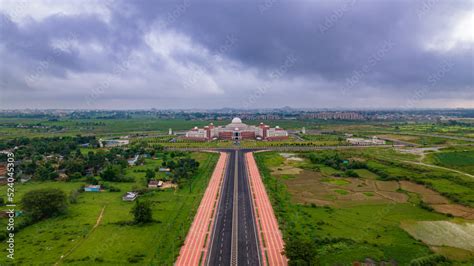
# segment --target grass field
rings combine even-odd
[[[442,166],[459,170],[474,175],[474,153],[473,149],[468,151],[443,152],[429,154],[429,160],[435,164]]]
[[[317,135],[305,134],[306,135],[302,135],[302,138],[308,141],[310,141],[316,144],[330,146],[342,145],[346,144],[345,139],[342,135],[330,134],[321,134]]]
[[[418,193],[408,193],[398,189],[395,181],[379,181],[380,177],[372,172],[365,169],[359,170],[361,178],[340,178],[330,177],[332,171],[322,170],[311,173],[311,170],[307,170],[291,179],[283,178],[271,170],[279,167],[278,163],[283,164],[281,156],[274,152],[256,153],[258,164],[286,241],[294,237],[313,239],[317,239],[317,247],[315,251],[319,265],[349,265],[356,261],[362,261],[366,258],[371,258],[379,262],[394,260],[400,265],[407,265],[413,259],[433,254],[429,246],[434,249],[442,250],[450,256],[456,253],[451,259],[458,259],[453,265],[468,265],[474,261],[474,257],[466,256],[469,252],[450,249],[442,246],[441,241],[425,244],[411,236],[405,229],[400,226],[402,222],[443,221],[463,221],[458,218],[450,218],[445,215],[421,208]],[[410,174],[413,170],[400,167],[391,169],[383,163],[379,163],[379,167],[388,167],[388,171],[398,174]],[[350,155],[360,159],[363,158],[363,154],[357,152]],[[453,184],[448,182],[442,185],[451,188]],[[315,169],[310,167],[304,167],[300,161],[300,166],[306,169]],[[407,155],[396,155],[402,157]]]
[[[132,263],[156,265],[172,265],[184,240],[208,181],[218,155],[209,153],[193,153],[192,157],[198,160],[201,164],[199,171],[195,177],[191,187],[186,186],[176,191],[171,189],[155,192],[142,196],[141,200],[148,199],[152,204],[154,223],[142,226],[121,224],[133,219],[130,210],[134,203],[121,201],[121,196],[126,192],[137,186],[143,187],[144,183],[140,181],[141,177],[145,173],[132,171],[139,169],[154,168],[155,164],[148,159],[144,166],[130,168],[128,174],[137,178],[135,183],[110,183],[114,186],[120,188],[122,192],[102,192],[98,193],[88,192],[81,193],[76,204],[70,204],[67,214],[63,216],[46,220],[27,227],[18,232],[15,239],[17,247],[16,262],[20,265],[33,262],[40,257],[42,264],[51,265],[60,260],[61,256],[65,255],[60,264],[85,265],[100,263],[104,265],[126,265]],[[17,185],[16,199],[20,199],[25,192],[34,189],[48,187],[59,188],[67,193],[80,187],[80,182],[33,182],[22,185]],[[103,209],[103,216],[97,228],[93,229]],[[4,264],[5,252],[3,249],[0,264]],[[0,195],[4,196],[5,191],[3,189]]]
[[[66,119],[52,120],[44,118],[20,118],[0,117],[0,139],[9,139],[20,136],[33,137],[45,137],[71,135],[83,134],[84,135],[93,134],[101,136],[117,136],[123,134],[148,133],[163,134],[167,134],[170,127],[175,131],[183,131],[188,130],[195,126],[201,127],[207,125],[212,122],[216,125],[224,125],[230,123],[230,120],[219,120],[209,121],[195,120],[173,119],[163,119],[148,117],[139,117],[115,119],[102,119],[98,118],[84,119]],[[307,121],[297,120],[273,120],[266,122],[273,126],[278,125],[284,128],[292,128],[296,129],[304,126],[309,129],[318,127],[320,122],[308,120]],[[262,121],[244,121],[250,124],[257,124]]]
[[[45,137],[84,134],[92,134],[100,136],[115,136],[127,134],[167,134],[169,127],[176,131],[184,131],[196,126],[202,127],[212,122],[216,125],[227,125],[231,120],[215,120],[211,121],[175,119],[163,119],[150,116],[132,116],[128,118],[117,118],[111,119],[99,118],[71,118],[67,117],[54,119],[44,118],[0,117],[0,139],[9,139],[20,136],[35,137]],[[315,120],[282,119],[263,121],[272,126],[279,126],[286,129],[300,129],[304,126],[308,131],[312,129],[332,133],[328,134],[304,135],[303,137],[308,142],[314,142],[317,146],[328,145],[338,145],[343,143],[343,133],[350,133],[363,136],[368,136],[384,134],[390,134],[398,138],[404,139],[408,138],[419,144],[443,144],[466,143],[458,141],[434,137],[413,136],[409,134],[438,134],[451,136],[470,137],[474,136],[474,127],[469,126],[423,123],[414,123],[359,121]],[[252,125],[258,124],[261,120],[243,121]]]
[[[374,180],[378,178],[378,176],[372,172],[366,169],[356,169],[355,171],[361,178],[370,179],[374,179]]]
[[[414,154],[397,152],[395,149],[370,148],[362,150],[351,150],[339,151],[340,154],[350,158],[359,158],[367,161],[367,164],[372,172],[383,172],[391,178],[401,180],[409,180],[427,185],[437,191],[455,201],[474,208],[474,181],[471,177],[457,173],[448,170],[438,169],[421,165],[413,164],[419,161],[420,157]],[[427,155],[428,158],[437,153],[431,153]]]

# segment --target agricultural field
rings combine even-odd
[[[431,124],[427,123],[425,124],[415,123],[410,124],[399,125],[394,128],[396,130],[407,132],[433,133],[445,135],[460,136],[468,137],[473,138],[474,136],[474,127],[472,127],[472,123],[468,126],[470,124],[462,125],[455,125],[435,124]]]
[[[334,146],[346,144],[345,139],[345,137],[341,135],[331,134],[321,134],[315,135],[306,134],[302,135],[302,138],[308,141],[312,142],[316,144],[319,144],[319,146]]]
[[[474,175],[474,150],[466,150],[459,151],[443,151],[429,154],[426,161],[430,162],[437,165],[449,168],[457,169],[458,170]]]
[[[0,117],[0,139],[9,139],[20,136],[33,137],[72,136],[79,134],[91,134],[110,137],[126,134],[141,134],[145,133],[152,134],[167,134],[170,127],[175,131],[185,131],[190,129],[195,126],[201,127],[213,122],[216,126],[228,124],[229,120],[216,120],[210,121],[175,119],[163,119],[147,117],[120,118],[114,119],[93,118],[85,119],[71,119],[25,118],[20,118]],[[301,127],[312,128],[317,127],[318,123],[314,121],[288,120],[274,120],[267,122],[273,125],[278,125],[284,128],[291,129],[301,129]],[[261,121],[246,121],[250,124],[256,124]]]
[[[474,129],[472,121],[461,125],[452,125],[445,123],[410,122],[341,122],[331,122],[327,121],[324,123],[320,123],[319,130],[326,132],[351,133],[358,134],[382,134],[425,135],[435,134],[459,137],[474,138]]]
[[[178,189],[164,189],[151,192],[139,197],[140,201],[145,200],[150,201],[153,215],[153,223],[141,225],[132,224],[133,216],[130,211],[135,202],[123,202],[121,198],[125,192],[145,188],[146,184],[144,171],[148,168],[152,170],[161,165],[161,159],[146,159],[144,165],[128,167],[125,174],[134,178],[135,182],[107,182],[111,186],[120,189],[120,192],[103,191],[99,192],[84,192],[79,195],[76,203],[70,203],[66,214],[61,216],[44,220],[28,226],[16,233],[15,240],[18,248],[15,254],[15,260],[19,265],[34,262],[41,257],[41,263],[50,265],[57,264],[89,265],[100,263],[104,265],[123,265],[131,263],[161,265],[171,265],[175,260],[186,235],[217,159],[218,155],[213,153],[192,153],[190,157],[200,162],[200,167],[191,182]],[[77,190],[86,183],[79,181],[62,182],[54,181],[31,181],[24,184],[17,184],[16,201],[20,200],[26,192],[36,189],[45,188],[57,188],[69,195],[71,191]],[[0,264],[4,265],[5,250],[2,250]],[[0,197],[5,197],[5,190],[1,190]],[[6,221],[1,218],[2,227]],[[21,222],[21,215],[17,221]]]
[[[412,144],[425,146],[442,145],[447,145],[466,144],[470,144],[470,142],[468,141],[438,137],[430,136],[424,136],[404,134],[379,134],[378,137],[383,138],[403,141],[408,143],[412,143]]]
[[[371,148],[367,150],[346,150],[337,152],[341,158],[350,162],[344,167],[337,164],[332,166],[321,163],[320,157],[311,160],[310,153],[281,154],[274,152],[257,153],[256,157],[285,239],[286,245],[295,249],[304,249],[296,243],[304,243],[312,248],[312,253],[316,255],[314,260],[323,265],[348,264],[370,258],[378,262],[385,261],[395,261],[401,265],[407,265],[413,260],[437,254],[445,256],[455,265],[470,265],[474,260],[474,251],[468,238],[461,232],[471,232],[474,225],[474,202],[471,196],[474,190],[473,184],[458,176],[445,180],[438,176],[444,174],[430,168],[419,168],[411,164],[393,164],[385,160],[392,157],[398,161],[416,161],[419,156],[408,153],[401,153],[394,150]],[[436,235],[429,237],[429,232],[442,227],[446,229]],[[445,241],[448,236],[458,237],[456,243]],[[367,162],[368,168],[351,168],[364,166],[359,162]],[[329,158],[328,163],[333,163],[333,154],[328,154]],[[354,171],[358,177],[348,176],[353,174],[350,170]],[[448,195],[445,190],[457,192]],[[335,153],[323,151],[315,153]],[[467,182],[464,187],[459,184]],[[460,204],[456,202],[465,202],[468,204]]]
[[[357,137],[369,137],[377,135],[413,143],[415,147],[370,147],[297,153],[264,152],[255,155],[287,243],[298,250],[305,250],[300,244],[307,244],[319,264],[348,264],[370,258],[378,262],[395,260],[402,265],[410,263],[414,259],[441,254],[457,264],[473,262],[473,251],[468,243],[471,239],[460,236],[462,243],[443,242],[445,238],[429,233],[438,228],[452,236],[457,232],[470,232],[474,214],[473,149],[469,141],[421,135],[396,123],[299,120],[272,120],[267,123],[292,130],[307,129],[308,134],[294,133],[285,141],[267,141],[243,140],[237,146],[243,148],[290,147],[318,147],[347,145],[344,134],[350,133]],[[154,221],[144,225],[133,224],[131,210],[134,204],[120,200],[124,192],[145,189],[147,182],[147,172],[154,171],[156,179],[175,182],[173,176],[157,170],[170,158],[159,157],[166,153],[171,157],[171,153],[163,148],[237,148],[233,141],[196,142],[182,138],[182,132],[178,135],[167,135],[169,127],[176,131],[183,131],[195,126],[204,126],[210,121],[195,121],[179,119],[155,119],[148,117],[110,119],[98,118],[83,119],[0,118],[0,145],[11,150],[19,144],[18,153],[24,161],[22,169],[33,179],[25,184],[18,183],[16,196],[19,201],[27,191],[42,188],[58,188],[68,195],[85,185],[84,170],[94,170],[96,158],[102,158],[91,178],[104,181],[101,176],[110,165],[123,167],[123,182],[106,181],[105,185],[121,192],[79,193],[76,203],[70,203],[66,215],[49,218],[20,229],[16,236],[17,245],[25,248],[18,249],[16,255],[19,265],[33,260],[40,255],[46,264],[59,264],[88,265],[98,263],[109,265],[125,264],[168,265],[173,263],[183,242],[217,157],[210,153],[191,153],[191,157],[201,163],[198,174],[188,183],[179,184],[179,189],[166,189],[144,194],[140,198],[151,203]],[[68,181],[39,181],[41,170],[61,171],[80,172],[83,178],[72,178]],[[130,145],[118,148],[97,148],[98,138],[116,138],[129,135]],[[128,166],[127,161],[138,154],[144,165]],[[456,136],[465,129],[458,128],[445,133],[450,136]],[[75,160],[88,169],[76,169]],[[439,134],[444,126],[439,125],[434,131]],[[213,121],[217,126],[229,121]],[[25,142],[17,137],[28,137],[30,142]],[[5,227],[5,219],[0,219],[0,225]],[[5,198],[5,191],[1,191],[0,197]],[[18,223],[25,218],[20,215]]]
[[[174,119],[167,120],[165,119],[140,118],[128,119],[74,119],[54,120],[34,118],[0,118],[0,138],[8,139],[20,136],[31,137],[41,137],[62,136],[66,135],[70,136],[87,133],[102,136],[117,136],[123,134],[139,134],[145,132],[151,132],[157,134],[167,134],[169,128],[176,130],[187,130],[196,125],[200,126],[209,123],[202,121],[194,121]]]

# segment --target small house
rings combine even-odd
[[[139,193],[133,192],[127,192],[122,198],[123,201],[133,201],[137,198],[138,194]]]
[[[148,188],[157,188],[162,186],[163,185],[163,181],[151,180],[148,184]]]
[[[69,177],[64,171],[59,171],[58,177],[57,180],[60,181],[66,181],[70,178]]]
[[[131,159],[128,160],[128,164],[131,166],[137,165],[136,164],[138,160],[139,156],[140,155],[135,155],[135,157]]]
[[[170,172],[170,168],[159,168],[159,172]]]
[[[118,139],[104,140],[100,139],[99,142],[100,147],[117,147],[127,145],[129,144],[129,140],[127,139]]]
[[[95,168],[91,167],[89,168],[88,168],[85,170],[86,174],[86,176],[93,176],[94,174],[94,169]]]
[[[100,192],[101,186],[99,185],[89,185],[85,187],[84,186],[84,191],[87,192]]]
[[[7,170],[6,165],[2,164],[0,164],[0,178],[5,178],[7,173]]]
[[[20,179],[21,183],[25,183],[31,180],[32,176],[30,175],[23,175]]]

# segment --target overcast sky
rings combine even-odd
[[[433,0],[405,1],[386,0],[312,1],[295,0],[235,1],[182,1],[50,1],[0,0],[1,37],[0,42],[0,109],[13,108],[38,108],[129,109],[160,108],[279,107],[283,106],[321,108],[452,107],[474,107],[473,49],[474,39],[474,1]]]

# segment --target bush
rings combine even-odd
[[[121,191],[120,188],[114,187],[115,186],[110,186],[109,189],[110,192],[120,192]]]
[[[423,201],[422,200],[419,204],[419,205],[421,208],[431,212],[435,211],[434,210],[432,207]]]
[[[447,262],[446,258],[444,256],[436,254],[432,255],[431,255],[418,258],[411,261],[410,264],[412,266],[434,266],[438,265],[443,262]]]
[[[74,190],[70,192],[69,199],[69,203],[73,204],[77,203],[77,199],[80,193],[78,190]]]
[[[82,176],[82,174],[78,172],[75,172],[69,175],[69,179],[72,180],[80,179]]]
[[[316,252],[316,243],[310,239],[308,239],[296,236],[291,236],[285,243],[284,251],[289,260],[289,265],[317,265]]]
[[[93,176],[87,176],[86,181],[86,182],[90,184],[95,185],[99,184],[99,181]]]
[[[347,170],[345,173],[347,177],[359,178],[359,175],[353,170]]]

